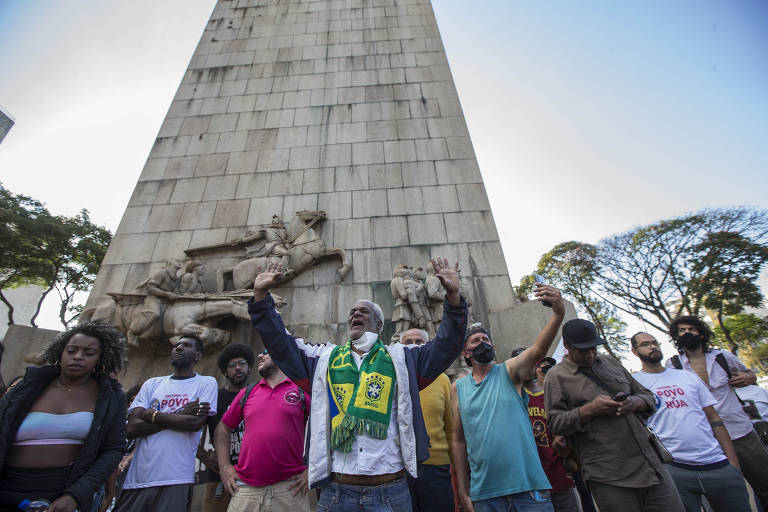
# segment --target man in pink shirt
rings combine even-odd
[[[257,367],[262,380],[243,389],[235,398],[217,426],[214,437],[214,445],[218,457],[221,478],[224,488],[233,496],[227,512],[304,512],[309,512],[311,505],[307,482],[307,468],[303,461],[304,435],[309,406],[310,397],[279,370],[266,351],[257,356]],[[228,455],[231,431],[239,425],[244,420],[244,429],[241,450],[236,467],[231,464]]]

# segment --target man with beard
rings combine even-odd
[[[277,367],[265,350],[257,359],[257,367],[262,379],[259,383],[250,385],[239,392],[217,426],[214,436],[214,446],[217,454],[221,478],[224,488],[232,496],[228,512],[260,511],[263,504],[266,510],[274,512],[309,512],[311,504],[307,481],[307,468],[303,461],[304,433],[310,402],[310,398]],[[227,453],[232,433],[240,425],[244,425],[241,449],[237,464],[233,465]]]
[[[655,453],[645,422],[646,418],[655,411],[655,396],[639,383],[613,358],[597,354],[597,347],[607,342],[598,335],[594,323],[581,319],[572,319],[563,326],[562,335],[567,354],[563,360],[548,372],[545,381],[545,405],[550,429],[553,434],[565,436],[583,465],[584,475],[599,509],[606,511],[622,510],[628,512],[682,512],[684,508],[675,485],[659,455]]]
[[[224,348],[217,359],[217,364],[228,383],[218,391],[217,414],[208,418],[207,428],[212,443],[215,431],[222,417],[227,410],[237,394],[245,387],[255,358],[254,352],[248,346],[238,343],[231,343]],[[230,499],[230,494],[223,492],[223,485],[219,476],[217,455],[214,450],[208,450],[204,449],[206,434],[204,428],[196,456],[208,467],[208,480],[202,508],[204,512],[226,512]],[[228,452],[232,464],[236,464],[241,447],[243,431],[242,421],[236,428],[232,430]]]
[[[565,313],[564,305],[559,289],[537,283],[535,293],[536,300],[552,303],[552,315],[532,346],[500,364],[494,364],[495,354],[490,334],[481,324],[473,324],[467,333],[462,354],[472,369],[472,375],[460,379],[453,384],[451,394],[454,428],[452,445],[459,501],[465,512],[501,511],[506,510],[553,511],[549,492],[551,486],[541,465],[528,413],[528,401],[523,389],[524,383],[532,377],[536,363],[546,355],[556,335]]]
[[[655,395],[656,412],[648,418],[648,422],[675,459],[666,466],[676,485],[687,512],[698,512],[701,508],[701,497],[705,495],[714,512],[749,511],[749,498],[733,444],[723,423],[713,406],[717,402],[700,380],[690,373],[674,369],[668,369],[661,365],[662,355],[658,341],[648,333],[639,332],[631,337],[632,352],[642,361],[642,371],[636,372],[632,376]]]
[[[194,479],[195,454],[199,442],[200,432],[208,416],[216,414],[217,384],[213,377],[199,375],[194,372],[194,367],[202,355],[203,345],[199,337],[190,334],[182,336],[175,344],[171,356],[171,363],[175,372],[169,376],[151,378],[145,382],[128,410],[127,434],[129,438],[141,438],[137,444],[132,462],[128,470],[122,493],[116,507],[116,512],[143,512],[154,510],[169,512],[186,512],[189,507]]]
[[[753,428],[749,415],[744,412],[740,401],[733,388],[748,386],[756,383],[756,376],[735,356],[729,352],[710,348],[709,341],[714,335],[708,325],[698,318],[691,316],[680,316],[670,324],[669,333],[680,353],[666,361],[666,367],[686,370],[696,375],[702,380],[716,400],[714,408],[722,419],[735,447],[742,472],[765,509],[768,509],[768,453]]]

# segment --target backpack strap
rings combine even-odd
[[[251,393],[253,389],[257,384],[256,382],[252,382],[247,385],[245,392],[241,398],[239,402],[240,408],[244,410],[245,404]]]
[[[720,351],[715,357],[716,362],[719,364],[726,373],[729,380],[732,376],[731,371],[724,356]]]
[[[679,355],[674,355],[671,359],[672,364],[674,368],[680,370],[683,368],[682,365]]]

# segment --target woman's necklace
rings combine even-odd
[[[60,378],[57,378],[56,381],[57,386],[68,392],[70,392],[77,388],[79,388],[83,387],[89,383],[87,381],[83,384],[76,386],[70,388],[65,386],[60,382]]]

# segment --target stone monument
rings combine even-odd
[[[483,182],[429,0],[220,0],[214,9],[162,125],[88,299],[85,318],[110,318],[128,332],[132,343],[128,382],[168,373],[169,340],[188,329],[205,334],[209,349],[198,371],[216,376],[215,350],[233,339],[259,347],[261,342],[248,326],[244,300],[258,265],[278,259],[292,270],[276,292],[285,300],[281,312],[290,331],[311,341],[344,341],[348,309],[355,300],[368,297],[382,305],[387,319],[383,339],[388,340],[405,325],[390,320],[395,311],[414,316],[431,333],[438,327],[441,292],[430,282],[429,258],[440,255],[459,263],[464,288],[472,301],[471,315],[492,328],[501,354],[517,345],[530,343],[549,313],[535,303],[522,304],[513,292]]]

